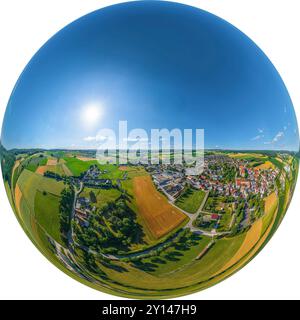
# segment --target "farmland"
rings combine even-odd
[[[136,198],[138,208],[140,213],[143,217],[148,227],[152,233],[155,238],[159,238],[163,236],[175,228],[183,222],[187,218],[184,214],[174,207],[170,205],[167,201],[165,197],[158,192],[155,188],[151,179],[148,175],[144,177],[135,177],[133,183],[134,181],[134,194]]]
[[[72,157],[64,157],[65,164],[67,168],[71,171],[74,176],[79,176],[84,172],[88,170],[92,165],[96,165],[102,171],[101,176],[102,179],[115,179],[122,178],[123,174],[118,168],[117,166],[109,164],[99,164],[97,160],[89,160],[85,157],[82,161],[79,156],[78,158]]]
[[[31,157],[27,165],[26,169],[31,171],[34,172],[35,172],[38,167],[41,166],[45,165],[47,162],[47,158],[43,157]]]
[[[67,168],[63,164],[61,165],[50,165],[40,166],[36,169],[36,173],[43,175],[48,171],[48,172],[52,172],[59,175],[65,175],[70,176],[70,174]]]
[[[269,161],[266,161],[266,162],[256,167],[258,169],[262,170],[266,170],[272,168],[274,168],[275,167],[273,163]]]
[[[241,235],[235,238],[222,239],[218,241],[206,255],[200,260],[195,259],[202,250],[209,242],[208,238],[199,239],[198,245],[192,245],[188,250],[180,251],[172,248],[158,256],[158,258],[154,257],[139,264],[130,265],[122,263],[116,263],[124,268],[128,271],[124,273],[119,273],[107,268],[102,269],[111,277],[128,287],[128,291],[133,293],[139,290],[153,290],[153,292],[147,292],[154,297],[162,297],[166,294],[165,290],[173,290],[178,294],[184,290],[184,292],[205,286],[207,280],[214,277],[220,273],[219,271],[224,265],[237,251],[243,242],[245,235]],[[147,268],[147,272],[143,272],[143,268]]]
[[[289,155],[278,154],[274,155],[253,152],[210,152],[205,161],[205,170],[201,176],[186,176],[181,167],[169,165],[125,165],[99,164],[89,151],[40,151],[35,153],[23,151],[12,165],[11,175],[12,189],[6,180],[5,186],[19,218],[26,231],[48,258],[70,275],[91,286],[133,297],[162,297],[190,292],[209,286],[229,275],[251,260],[270,237],[280,222],[290,201],[298,171],[298,160]],[[68,230],[63,234],[62,203],[66,209],[65,214]],[[70,215],[74,206],[74,216]]]
[[[262,224],[263,222],[262,229],[262,235],[263,235],[271,223],[272,220],[278,206],[278,198],[275,192],[264,199],[265,203],[265,214],[262,219]]]
[[[257,153],[230,153],[229,156],[233,158],[244,159],[248,160],[251,159],[259,158],[260,159],[267,159],[267,157],[268,156]]]
[[[136,177],[140,177],[147,176],[148,174],[143,167],[135,166],[122,166],[118,169],[122,172],[127,174],[127,179],[121,181],[121,186],[122,188],[128,196],[129,198],[127,202],[129,206],[133,211],[139,213],[136,198],[134,192],[134,178]],[[153,236],[153,235],[147,224],[145,219],[143,215],[139,214],[137,214],[137,219],[138,223],[142,225],[145,234],[144,237],[144,241],[148,244],[154,244],[157,242],[157,238]]]
[[[35,217],[38,224],[45,230],[46,230],[49,235],[56,241],[62,245],[62,242],[60,234],[59,211],[59,207],[60,197],[49,193],[49,194],[41,192],[42,191],[37,191],[35,198],[35,206],[34,204],[35,212]]]
[[[262,227],[262,222],[260,218],[259,220],[254,223],[246,234],[243,242],[239,248],[233,256],[219,271],[221,273],[229,268],[234,265],[250,251],[256,244],[259,241],[261,233]]]
[[[20,213],[21,211],[21,207],[22,193],[20,189],[18,184],[17,183],[15,190],[15,205],[17,212],[21,219],[22,219],[22,217]]]
[[[32,224],[31,219],[35,217],[49,234],[54,234],[54,239],[59,239],[59,228],[57,231],[58,224],[54,222],[57,221],[58,209],[57,207],[60,194],[64,187],[63,184],[49,179],[25,169],[19,177],[16,188],[16,196],[20,214],[22,218],[26,223],[26,224],[30,231]]]
[[[91,198],[91,192],[95,194],[96,199],[95,206],[96,204],[97,208],[101,208],[106,204],[109,202],[112,202],[116,200],[120,197],[121,193],[121,192],[116,189],[111,189],[107,190],[103,189],[95,189],[86,187],[80,194],[81,197],[90,198]]]
[[[90,166],[99,163],[95,160],[89,161],[84,161],[80,160],[75,157],[71,158],[69,157],[65,157],[64,160],[66,161],[66,165],[69,170],[71,171],[74,176],[80,176],[81,173],[89,169]]]
[[[151,273],[152,274],[159,277],[165,276],[169,276],[175,272],[185,267],[191,263],[191,261],[195,260],[197,257],[211,241],[208,237],[201,237],[197,235],[193,235],[190,237],[185,237],[181,238],[178,242],[167,249],[162,251],[158,256],[154,256],[149,258],[143,259],[136,266],[146,266]]]

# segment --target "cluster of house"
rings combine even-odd
[[[203,223],[208,223],[214,221],[218,221],[220,217],[220,215],[218,214],[212,213],[214,214],[207,214],[202,216],[202,219]]]
[[[109,179],[102,179],[98,177],[102,174],[106,174],[108,172],[105,170],[101,171],[97,165],[92,165],[84,174],[80,180],[85,186],[95,188],[100,188],[105,189],[112,188],[112,181]],[[78,197],[75,204],[75,219],[81,226],[88,227],[89,223],[89,217],[91,213],[96,211],[97,209],[95,205],[93,205],[89,197]]]
[[[240,192],[242,197],[246,198],[250,194],[258,194],[262,197],[266,196],[272,189],[275,183],[276,178],[279,173],[279,169],[275,168],[275,169],[260,170],[255,168],[248,168],[242,164],[239,168],[241,178],[236,178],[235,185],[236,189]]]
[[[152,176],[153,180],[157,187],[161,189],[170,199],[175,199],[179,197],[185,186],[185,176],[181,169],[178,170],[170,165],[157,165],[155,169],[154,170],[152,166]]]
[[[107,172],[107,170],[105,170],[101,171],[98,167],[97,165],[93,165],[86,171],[81,181],[87,186],[97,188],[111,188],[112,186],[112,181],[109,179],[102,179],[98,177],[101,176],[101,174],[106,174]]]
[[[151,173],[155,184],[171,198],[175,199],[179,197],[185,186],[188,184],[194,188],[206,191],[213,191],[220,195],[246,198],[251,194],[259,194],[262,198],[266,196],[274,186],[276,177],[279,173],[279,168],[262,170],[248,166],[247,161],[238,159],[231,158],[225,155],[209,155],[205,157],[203,173],[199,176],[186,176],[182,166],[174,165],[161,165],[151,166]],[[223,168],[225,167],[234,169],[234,179],[230,182],[223,182],[223,176],[224,175]]]
[[[279,172],[278,168],[274,169],[261,170],[257,169],[248,167],[244,164],[238,166],[238,174],[236,174],[235,181],[226,183],[220,182],[223,176],[216,174],[212,174],[212,177],[210,179],[210,175],[206,173],[202,175],[195,181],[195,177],[188,177],[188,180],[190,180],[192,185],[197,188],[209,191],[214,191],[218,194],[228,196],[247,198],[251,194],[260,194],[261,198],[265,197],[270,191],[275,184],[275,180]]]
[[[93,206],[89,198],[84,197],[80,197],[76,200],[75,209],[75,217],[77,221],[81,226],[88,227],[89,223],[89,216],[91,213],[96,211],[96,206]]]

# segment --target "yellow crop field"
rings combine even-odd
[[[273,169],[275,168],[274,164],[269,161],[264,162],[266,163],[260,165],[256,167],[256,169],[265,170],[269,169]]]
[[[141,176],[133,178],[134,189],[134,193],[136,200],[138,208],[139,214],[141,214],[147,226],[155,238],[159,238],[171,231],[182,223],[186,218],[185,214],[184,214],[169,203],[165,197],[157,191],[150,177],[151,176]]]

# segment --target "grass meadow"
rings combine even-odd
[[[37,222],[42,228],[46,230],[49,235],[56,241],[61,244],[63,244],[60,233],[59,205],[60,197],[49,193],[44,193],[38,190],[35,197],[35,218]]]
[[[201,190],[196,190],[191,188],[187,188],[181,196],[176,200],[175,204],[180,208],[185,211],[189,213],[196,213],[205,197],[205,192]]]

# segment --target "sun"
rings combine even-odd
[[[81,117],[81,121],[82,121],[84,126],[89,127],[93,127],[101,120],[103,113],[103,109],[102,105],[98,104],[90,104],[83,107]]]

